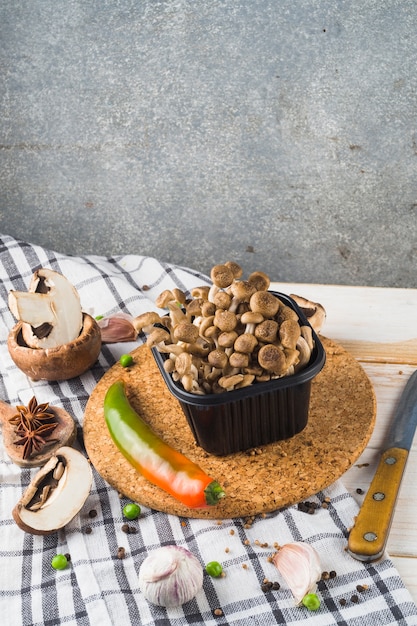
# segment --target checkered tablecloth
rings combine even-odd
[[[329,506],[309,515],[293,506],[258,519],[247,529],[243,519],[217,521],[179,518],[142,507],[141,518],[128,524],[136,531],[127,534],[121,529],[125,521],[121,511],[126,501],[94,471],[92,491],[81,512],[61,531],[45,537],[23,533],[13,521],[11,511],[36,470],[23,469],[11,462],[0,442],[0,622],[8,626],[50,626],[59,624],[85,626],[119,626],[132,625],[182,626],[186,624],[242,624],[267,626],[273,624],[339,626],[417,625],[417,609],[391,561],[387,558],[369,566],[354,560],[345,551],[348,530],[357,512],[357,505],[339,480],[311,499],[319,503],[328,497]],[[154,309],[154,300],[162,290],[176,286],[186,291],[197,285],[206,284],[209,280],[197,272],[164,263],[153,258],[131,255],[104,258],[96,256],[71,257],[5,236],[0,236],[0,398],[14,406],[27,403],[34,394],[38,401],[65,408],[79,422],[76,447],[84,452],[82,435],[83,413],[90,394],[101,377],[121,355],[133,349],[138,344],[103,344],[99,359],[92,369],[79,378],[62,382],[30,381],[12,362],[6,346],[8,333],[15,322],[7,303],[9,289],[27,290],[33,272],[40,267],[49,267],[64,274],[79,292],[83,309],[94,315],[108,315],[121,311],[134,315]],[[138,571],[149,551],[168,543],[186,547],[204,564],[215,559],[222,562],[226,576],[217,580],[205,575],[202,591],[191,601],[179,608],[165,609],[149,604],[138,589]],[[309,542],[319,551],[323,570],[336,571],[336,576],[319,583],[320,609],[314,613],[295,605],[291,593],[268,558],[273,552],[272,546],[298,540]],[[70,554],[70,565],[62,571],[54,571],[49,563],[56,553]],[[260,585],[265,578],[281,583],[278,591],[263,592]],[[125,548],[125,559],[118,559],[119,547]],[[357,591],[357,585],[365,586],[365,591]],[[213,612],[221,608],[221,617]]]

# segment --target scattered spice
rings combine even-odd
[[[357,591],[361,593],[362,593],[368,589],[368,585],[357,585],[356,588]]]
[[[127,524],[123,524],[121,528],[122,532],[123,532],[126,534],[136,534],[137,532],[137,528],[131,525]]]
[[[123,547],[119,547],[117,553],[117,558],[120,559],[124,559],[126,555],[125,548]]]
[[[342,598],[339,601],[339,602],[341,606],[345,606],[347,602],[346,603],[346,599]]]
[[[357,488],[356,491],[356,493],[360,495],[364,494],[364,490],[361,488]]]
[[[215,608],[213,612],[214,616],[219,617],[219,616],[223,616],[223,612],[222,609],[218,608]]]
[[[94,509],[93,509],[89,511],[88,516],[91,518],[95,518],[97,515],[97,511]]]
[[[308,514],[314,514],[316,510],[320,507],[320,505],[314,502],[308,501],[304,501],[306,502],[302,502],[298,503],[297,508],[300,511],[304,512]]]
[[[352,595],[351,600],[353,603],[357,603],[359,602],[359,598],[355,593],[354,595]]]
[[[91,526],[86,526],[84,529],[84,533],[86,534],[90,534],[92,533],[92,529]]]

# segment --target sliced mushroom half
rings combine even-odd
[[[65,446],[58,449],[56,453],[41,469],[33,479],[12,512],[14,520],[21,529],[29,533],[39,535],[45,535],[53,533],[68,524],[80,510],[85,502],[91,490],[92,478],[91,466],[85,456],[73,448]]]
[[[22,332],[25,343],[32,348],[52,348],[72,342],[78,337],[82,327],[83,319],[79,296],[75,288],[62,274],[47,268],[41,268],[34,273],[28,292],[10,291],[9,296],[9,307],[14,316],[22,322]]]

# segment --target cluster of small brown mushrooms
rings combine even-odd
[[[234,390],[256,383],[295,374],[309,363],[314,344],[311,327],[300,323],[297,313],[269,290],[270,280],[265,273],[258,271],[251,273],[246,280],[242,279],[242,269],[237,263],[229,261],[213,267],[211,271],[212,286],[201,286],[191,290],[191,298],[187,299],[185,293],[178,289],[164,290],[155,302],[156,306],[167,311],[163,316],[153,312],[144,313],[135,319],[135,327],[147,335],[147,344],[168,355],[164,363],[165,370],[170,373],[175,381],[179,381],[187,392],[198,394],[208,394]],[[298,296],[292,296],[307,315],[315,318],[317,332],[326,313],[319,303],[313,303]]]

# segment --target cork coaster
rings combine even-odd
[[[325,367],[313,381],[308,424],[302,432],[292,438],[262,447],[260,454],[237,453],[223,457],[216,457],[201,449],[195,442],[179,403],[169,392],[146,345],[140,346],[131,353],[135,363],[128,370],[117,363],[101,379],[92,393],[86,407],[83,427],[86,450],[95,468],[108,483],[128,498],[152,509],[184,517],[222,519],[251,516],[279,509],[306,499],[334,482],[356,461],[368,443],[374,426],[376,414],[376,400],[372,385],[358,362],[342,347],[329,339],[321,337],[327,356]],[[108,387],[119,378],[125,381],[130,402],[135,409],[168,444],[178,449],[200,466],[224,487],[227,495],[217,506],[204,509],[190,509],[142,477],[128,462],[118,450],[111,439],[104,421],[103,400]]]

